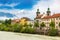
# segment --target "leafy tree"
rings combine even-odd
[[[11,24],[11,19],[9,19],[8,22],[8,24]]]
[[[0,23],[3,23],[5,21],[0,20]]]
[[[56,27],[55,26],[55,22],[51,21],[50,26],[52,28]]]
[[[59,23],[59,28],[60,26],[60,21]]]
[[[50,26],[51,27],[48,34],[51,36],[56,36],[58,32],[57,28],[56,30],[55,27],[55,22],[53,21],[51,21]]]
[[[4,23],[6,26],[8,24],[8,20],[6,19]]]
[[[21,32],[24,33],[35,33],[35,29],[30,27],[26,27],[22,29]]]
[[[45,27],[45,23],[43,21],[40,25],[41,27]]]
[[[39,23],[37,19],[35,23],[34,21],[34,26],[37,27],[39,27]]]
[[[11,24],[11,19],[8,20],[7,18],[4,23],[5,25],[10,24]]]
[[[30,22],[29,26],[32,27],[32,24]]]

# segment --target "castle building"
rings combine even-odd
[[[51,11],[50,11],[50,8],[48,8],[46,14],[40,14],[39,9],[38,8],[36,13],[36,18],[35,19],[36,22],[38,20],[39,24],[41,24],[43,22],[45,23],[46,27],[50,27],[50,23],[51,23],[51,21],[54,21],[55,22],[55,28],[59,28],[59,23],[60,23],[60,13],[55,13],[55,14],[51,15]],[[39,26],[40,26],[40,25]]]

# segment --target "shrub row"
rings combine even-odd
[[[29,26],[23,27],[23,26],[18,24],[8,25],[1,24],[0,26],[0,30],[3,31],[7,31],[16,32],[27,33],[35,33],[34,30],[35,32],[34,28],[33,28]]]

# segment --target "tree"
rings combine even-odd
[[[30,22],[29,26],[32,27],[32,24]]]
[[[55,22],[53,21],[51,21],[50,26],[51,27],[48,33],[50,36],[56,36],[58,32],[57,28],[56,30],[55,27]]]
[[[9,19],[6,19],[4,24],[7,25],[7,24],[11,24],[11,19],[7,20]]]
[[[51,21],[50,26],[52,28],[56,27],[55,26],[55,22],[53,21]]]
[[[45,27],[45,23],[43,21],[40,25],[41,27]]]
[[[53,36],[59,35],[58,34],[58,30],[54,28],[52,29],[50,29],[48,33],[48,35]]]
[[[8,20],[6,19],[4,23],[6,26],[8,24]]]
[[[11,19],[9,19],[8,22],[8,24],[11,24]]]
[[[59,23],[59,28],[60,26],[60,21]]]
[[[34,22],[34,26],[37,27],[39,27],[39,23],[38,22]]]

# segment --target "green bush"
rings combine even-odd
[[[10,28],[6,27],[5,26],[4,31],[9,31],[9,29]]]
[[[20,31],[23,33],[34,33],[35,30],[33,28],[29,27],[25,27]]]
[[[18,24],[14,24],[13,26],[12,24],[12,28],[11,31],[16,32],[20,32],[22,28],[22,26]]]
[[[3,31],[9,31],[16,32],[20,32],[20,30],[21,30],[23,26],[16,23],[17,24],[9,25],[11,24],[4,25],[6,24],[0,24],[0,30]]]
[[[53,29],[55,28],[51,29],[50,29],[48,34],[51,36],[56,36],[58,32],[57,33],[57,29]]]
[[[0,30],[3,31],[4,31],[4,28],[7,27],[3,24],[0,25]]]
[[[21,33],[25,33],[25,27],[23,27],[20,31]]]

